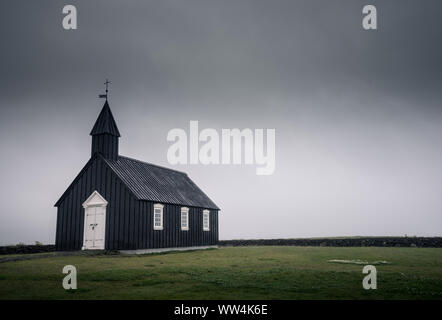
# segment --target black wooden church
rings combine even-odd
[[[106,101],[90,134],[92,138],[92,150],[90,159],[57,202],[56,250],[104,250],[132,250],[143,249],[215,246],[218,242],[218,214],[220,209],[208,197],[185,173],[122,156],[118,152],[120,134],[112,114],[106,96]]]

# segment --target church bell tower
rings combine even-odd
[[[119,138],[120,134],[111,111],[107,100],[107,92],[108,94],[107,85],[108,81],[106,81],[106,95],[100,95],[100,97],[106,98],[106,100],[100,113],[96,121],[90,134],[92,137],[92,142],[91,157],[96,153],[100,153],[104,158],[112,160],[117,160],[118,156]]]

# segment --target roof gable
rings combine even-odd
[[[78,181],[88,169],[91,165],[99,156],[99,154],[97,153],[95,153],[84,166],[77,175],[65,191],[57,201],[54,206],[57,207],[61,204],[64,199],[69,193],[69,192],[75,185]]]
[[[55,207],[59,207],[64,200],[69,194],[71,191],[80,180],[94,164],[95,163],[100,162],[103,166],[107,166],[108,168],[108,164],[103,160],[105,159],[101,154],[97,153],[95,153],[89,160],[81,170],[65,191],[54,205]],[[134,198],[137,198],[135,194],[128,188],[127,187],[123,181],[111,170],[111,172],[123,185]],[[93,193],[88,197],[91,197],[95,194]],[[89,198],[83,203],[83,205],[87,202]],[[105,199],[100,195],[103,199],[105,201],[107,200]]]

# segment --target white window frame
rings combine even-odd
[[[203,231],[210,231],[210,211],[208,210],[203,210]],[[205,222],[205,218],[207,215],[207,227],[204,222]]]
[[[182,232],[183,231],[188,231],[189,229],[189,208],[185,207],[181,207],[180,220],[180,224]],[[187,226],[183,227],[182,219],[183,221],[183,215],[185,215],[186,219],[186,225]]]
[[[164,205],[160,204],[154,204],[153,219],[153,229],[156,230],[163,230],[163,217]],[[155,223],[155,216],[156,212],[155,212],[158,208],[160,211],[160,220],[161,224],[160,226],[156,226]]]

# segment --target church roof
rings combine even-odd
[[[119,137],[120,137],[120,133],[117,126],[111,111],[107,100],[106,100],[102,109],[96,121],[90,134],[90,135],[94,135],[105,134],[105,133]]]
[[[191,206],[210,209],[220,210],[200,188],[188,177],[186,173],[163,167],[122,156],[118,156],[117,160],[112,160],[104,158],[101,154],[95,153],[56,203],[55,206],[59,206],[72,189],[95,161],[99,159],[104,162],[137,199],[155,202],[175,204],[185,206]]]
[[[132,192],[138,200],[144,200],[206,208],[220,210],[199,187],[188,177],[186,173],[155,165],[126,157],[120,155],[117,160],[112,160],[103,158],[113,171]]]

